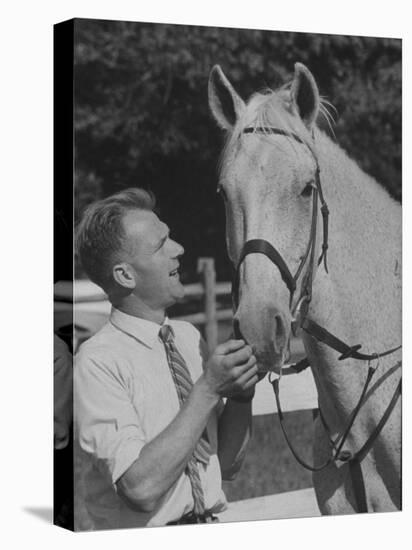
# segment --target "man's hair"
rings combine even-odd
[[[130,188],[90,204],[85,210],[76,231],[76,249],[83,267],[90,279],[109,293],[113,288],[115,284],[112,273],[113,266],[119,259],[124,243],[125,233],[122,221],[124,217],[129,211],[139,209],[149,211],[155,209],[155,198],[152,193],[140,188]]]

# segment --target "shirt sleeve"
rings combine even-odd
[[[74,380],[75,414],[75,435],[81,448],[95,460],[99,469],[110,476],[111,481],[114,485],[118,480],[137,458],[146,442],[137,411],[133,405],[127,383],[122,377],[114,364],[109,364],[108,357],[104,360],[100,358],[85,357],[80,354],[75,360]]]

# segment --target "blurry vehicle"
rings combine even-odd
[[[89,338],[105,324],[110,314],[111,305],[103,291],[96,285],[88,280],[75,280],[74,284],[70,281],[60,281],[54,285],[54,320],[56,333],[66,341],[70,339],[73,352],[75,354],[81,343]]]

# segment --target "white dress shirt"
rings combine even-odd
[[[138,457],[142,448],[168,426],[179,411],[179,402],[163,345],[158,336],[160,328],[158,324],[112,309],[109,322],[95,335],[82,345],[75,359],[74,380],[74,403],[76,454],[75,460],[76,482],[75,507],[75,530],[146,526],[160,526],[179,518],[193,509],[193,501],[190,480],[184,472],[163,497],[154,511],[149,513],[137,512],[126,505],[116,492],[116,482]],[[218,411],[216,407],[209,420],[207,427],[212,453],[208,466],[198,464],[205,497],[206,509],[216,513],[226,509],[226,500],[221,487],[221,474],[217,454],[217,427]],[[175,334],[175,343],[186,362],[194,382],[202,374],[201,334],[189,323],[165,319],[172,326]]]

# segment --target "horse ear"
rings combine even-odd
[[[226,130],[231,130],[239,118],[245,107],[244,102],[234,89],[224,74],[220,66],[216,64],[212,69],[209,78],[208,88],[209,104],[210,108],[215,119],[220,127]]]
[[[291,94],[292,102],[296,108],[301,118],[309,130],[311,130],[319,112],[320,104],[320,100],[318,88],[312,73],[308,70],[306,66],[300,63],[295,63],[295,72],[291,87]]]

